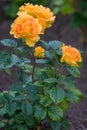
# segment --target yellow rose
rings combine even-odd
[[[40,47],[42,46],[37,46],[35,49],[35,53],[34,54],[35,56],[40,58],[44,58],[45,54],[44,52],[45,52],[44,48]]]
[[[42,27],[38,20],[39,19],[34,18],[30,15],[25,12],[22,12],[20,16],[19,15],[11,26],[11,29],[10,34],[13,34],[15,38],[24,38],[26,42],[26,44],[30,46],[31,47],[35,45],[35,44],[39,39],[39,33],[40,35],[42,31]]]
[[[80,52],[75,48],[70,46],[71,45],[67,46],[66,44],[66,47],[63,43],[62,50],[62,57],[60,61],[62,62],[66,62],[68,64],[72,66],[76,66],[77,67],[78,66],[78,62],[81,62],[82,61]]]
[[[29,3],[27,4],[26,4],[20,7],[19,9],[18,16],[19,14],[20,16],[21,12],[26,12],[35,18],[38,18],[40,20],[40,24],[41,23],[43,28],[47,28],[51,27],[52,24],[55,20],[55,16],[53,16],[53,14],[50,10],[50,9],[45,7],[41,5],[34,5]]]

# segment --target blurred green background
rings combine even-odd
[[[5,11],[5,15],[11,18],[15,18],[19,7],[25,3],[30,2],[30,3],[42,5],[50,7],[51,9],[54,13],[54,14],[58,14],[56,13],[61,12],[63,15],[70,14],[72,15],[73,26],[82,26],[87,25],[87,0],[7,0],[8,4],[6,6],[4,10]]]

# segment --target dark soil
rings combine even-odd
[[[67,44],[71,44],[72,46],[76,47],[81,50],[83,50],[84,60],[83,67],[82,65],[81,72],[81,78],[76,80],[77,85],[80,90],[85,94],[83,95],[87,95],[87,62],[87,55],[86,57],[87,51],[87,46],[86,42],[85,45],[80,42],[81,38],[80,32],[79,29],[73,29],[70,25],[71,20],[70,16],[65,16],[67,17],[62,16],[59,14],[58,13],[56,20],[54,24],[51,28],[46,30],[44,36],[42,36],[43,39],[47,41],[52,40],[59,40]],[[67,110],[65,114],[67,118],[70,122],[71,127],[70,130],[87,130],[87,100],[84,96],[80,103],[76,104],[69,104],[68,110]],[[1,1],[0,5],[2,4],[3,6],[0,6],[0,36],[0,40],[6,38],[13,38],[9,33],[11,22],[12,24],[12,20],[9,20],[4,17],[3,14],[2,10],[4,6],[5,4],[5,0],[1,0],[0,3]],[[0,89],[1,91],[7,89],[9,85],[17,81],[16,75],[16,71],[12,70],[12,75],[8,75],[4,72],[0,72]],[[2,50],[4,48],[0,46],[0,50]]]

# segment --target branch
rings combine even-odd
[[[32,83],[34,83],[34,76],[36,63],[36,59],[33,53],[33,64],[32,77]]]

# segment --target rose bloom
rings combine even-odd
[[[22,14],[20,13],[22,12],[26,12],[31,15],[35,18],[38,18],[40,22],[41,26],[42,24],[43,30],[43,32],[45,28],[47,28],[51,27],[52,24],[55,20],[55,16],[53,16],[53,14],[50,10],[50,9],[45,7],[41,5],[34,5],[29,3],[27,4],[26,4],[20,7],[19,10],[18,15]]]
[[[75,48],[70,46],[71,45],[68,46],[63,44],[62,49],[62,57],[60,61],[62,62],[66,62],[68,64],[72,66],[74,66],[78,67],[78,62],[81,62],[82,61],[80,52]]]
[[[24,38],[26,42],[27,45],[31,47],[33,47],[35,44],[39,39],[39,34],[41,34],[42,28],[41,24],[39,23],[38,19],[34,18],[30,15],[25,12],[22,12],[20,16],[19,15],[11,26],[11,29],[10,34],[13,34],[15,38]]]
[[[40,47],[42,46],[37,46],[35,49],[35,53],[34,54],[35,56],[40,58],[44,58],[45,54],[44,52],[45,52],[44,48]]]

